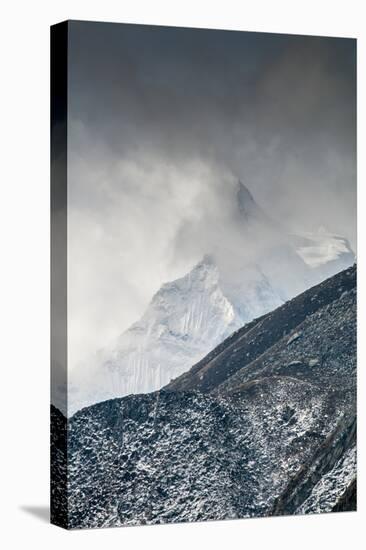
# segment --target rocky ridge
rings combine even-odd
[[[81,410],[68,421],[53,406],[52,411],[53,426],[53,521],[69,528],[97,527],[325,512],[356,509],[356,271],[355,266],[340,273],[238,330],[186,373],[158,392],[109,400]],[[61,496],[56,483],[66,479],[66,487]],[[67,454],[68,469],[65,477],[65,458]]]

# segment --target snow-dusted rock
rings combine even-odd
[[[100,403],[79,411],[69,421],[52,407],[52,520],[69,528],[100,527],[306,513],[354,510],[356,505],[356,454],[356,271],[353,267],[322,283],[237,331],[187,372],[164,389],[147,395],[133,395]],[[301,337],[288,346],[288,335],[290,331],[301,332]],[[315,369],[308,362],[315,357],[322,358]]]

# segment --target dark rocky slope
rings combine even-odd
[[[278,342],[284,343],[287,337],[294,335],[298,326],[312,315],[326,307],[346,293],[356,288],[356,268],[352,267],[340,273],[294,298],[275,310],[257,319],[246,325],[227,339],[187,372],[171,382],[165,389],[177,391],[194,389],[206,392],[212,390],[246,366],[251,364]],[[322,334],[320,329],[317,336],[319,342],[322,338]]]
[[[50,515],[51,523],[64,527],[68,526],[68,496],[67,473],[67,423],[65,417],[58,409],[51,405],[51,458],[51,506]]]
[[[339,274],[237,332],[187,373],[159,392],[106,401],[80,411],[68,421],[68,444],[67,517],[63,526],[74,528],[189,521],[286,514],[325,512],[356,509],[356,267]],[[61,499],[55,483],[63,477],[65,454],[62,437],[53,437],[53,452],[56,473],[53,477],[53,499]],[[66,429],[66,420],[53,408],[54,425],[61,431]],[[57,510],[65,512],[65,503],[63,499]]]

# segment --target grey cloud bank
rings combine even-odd
[[[69,117],[69,311],[73,340],[70,359],[71,366],[121,332],[140,316],[152,295],[163,282],[181,275],[219,240],[225,238],[232,228],[232,192],[238,177],[247,185],[263,208],[293,231],[316,230],[320,226],[344,235],[356,248],[356,69],[355,40],[264,34],[74,22],[70,24]]]

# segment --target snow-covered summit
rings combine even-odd
[[[100,351],[82,367],[71,376],[72,389],[69,401],[69,415],[79,408],[102,400],[134,393],[146,393],[158,389],[187,370],[213,348],[246,322],[263,313],[271,310],[282,303],[282,299],[271,286],[264,274],[253,268],[244,273],[241,288],[232,289],[233,294],[229,297],[224,290],[229,284],[221,279],[219,269],[213,257],[207,254],[191,271],[177,280],[164,284],[153,297],[143,316],[109,346]]]
[[[347,239],[339,235],[331,234],[323,228],[320,228],[317,233],[304,233],[297,236],[299,244],[297,250],[299,254],[310,267],[317,268],[331,262],[344,261],[348,258],[352,262],[354,258],[354,254]]]
[[[239,211],[245,219],[249,219],[254,216],[256,216],[259,212],[259,208],[252,195],[248,188],[239,180],[238,182],[237,197],[237,202]]]

